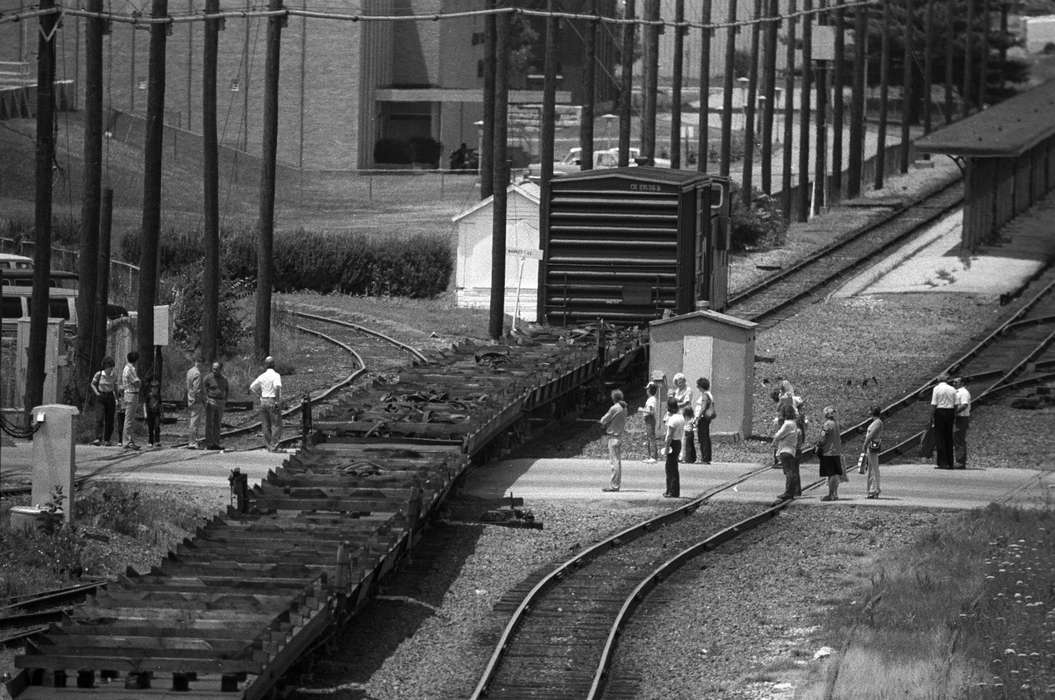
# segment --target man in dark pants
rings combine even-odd
[[[666,487],[666,491],[662,496],[670,498],[680,498],[680,477],[678,469],[678,461],[681,451],[685,422],[681,414],[678,399],[672,396],[667,400],[667,408],[668,414],[665,420],[666,427],[664,443]]]
[[[938,469],[953,469],[953,435],[956,399],[956,391],[948,382],[948,376],[943,374],[938,377],[938,382],[932,390],[931,404],[933,408],[933,423],[935,435],[936,460]]]
[[[953,430],[953,443],[954,469],[966,469],[967,451],[966,438],[969,427],[971,396],[962,377],[957,377],[951,382],[956,391],[955,412]]]
[[[222,363],[217,361],[212,364],[212,372],[205,377],[203,385],[206,401],[206,449],[213,450],[223,450],[220,441],[220,431],[225,404],[228,397],[229,389],[228,380],[222,374]]]

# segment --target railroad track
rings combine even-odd
[[[961,207],[963,203],[963,185],[959,179],[945,185],[932,194],[910,203],[889,216],[860,228],[819,249],[787,268],[765,278],[729,297],[726,313],[758,323],[764,330],[795,314],[805,305],[823,297],[834,286],[849,279],[854,274],[888,254],[896,247],[910,240],[923,230]]]
[[[104,587],[108,581],[103,579],[85,581],[75,585],[62,587],[29,595],[11,597],[5,606],[0,607],[0,644],[7,645],[19,642],[27,637],[46,630],[51,623],[59,620],[76,605],[82,603],[88,596]]]
[[[668,513],[631,526],[595,544],[552,569],[537,581],[529,581],[510,593],[497,608],[511,611],[511,616],[474,691],[473,698],[595,698],[604,690],[619,635],[646,594],[684,563],[769,520],[792,502],[782,501],[766,506],[742,506],[704,519],[699,511],[716,495],[769,470],[761,467],[714,487]],[[626,687],[626,680],[616,696],[635,697],[637,689]],[[824,481],[818,480],[804,487],[804,491],[818,487]]]

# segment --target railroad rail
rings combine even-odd
[[[84,601],[91,594],[107,584],[106,578],[86,581],[70,586],[66,586],[30,595],[17,596],[10,598],[7,605],[0,607],[0,644],[6,645],[20,641],[29,636],[46,630],[51,622],[57,621],[75,605]]]
[[[293,663],[334,626],[354,613],[416,542],[424,523],[471,460],[488,454],[527,413],[557,402],[572,401],[609,366],[622,366],[644,354],[636,334],[599,332],[550,345],[496,346],[467,343],[430,355],[428,363],[376,376],[370,386],[360,384],[315,421],[312,435],[327,440],[298,452],[253,489],[233,473],[231,483],[239,503],[198,530],[148,573],[122,576],[57,625],[27,641],[27,653],[16,660],[31,684],[19,697],[51,697],[74,690],[105,687],[107,695],[141,697],[170,688],[192,698],[266,697]]]
[[[893,248],[910,240],[924,229],[961,207],[963,203],[963,183],[954,179],[927,196],[912,201],[891,213],[852,232],[815,251],[788,267],[730,296],[726,313],[758,323],[763,329],[771,327],[794,314],[805,304],[816,299],[828,289],[891,252]]]

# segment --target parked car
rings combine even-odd
[[[555,176],[581,171],[581,147],[572,147],[562,160],[554,162],[553,171]],[[614,148],[595,150],[593,154],[593,169],[613,168],[618,167],[619,157],[619,148]],[[638,165],[637,161],[640,157],[640,149],[632,146],[629,150],[630,166]],[[529,176],[541,176],[541,163],[534,163],[529,166]],[[654,166],[670,168],[670,159],[654,158]]]
[[[3,270],[0,291],[2,295],[2,319],[29,318],[33,300],[33,271],[24,269]],[[50,274],[49,283],[49,318],[63,318],[70,326],[75,327],[77,323],[76,301],[78,296],[79,279],[77,273],[53,270]],[[106,312],[108,321],[129,315],[124,306],[108,303]]]

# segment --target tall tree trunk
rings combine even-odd
[[[219,342],[219,209],[218,198],[219,174],[217,116],[217,89],[218,35],[221,19],[212,19],[205,22],[203,47],[202,86],[203,184],[205,266],[203,273],[203,308],[200,350],[203,361],[210,364],[217,358]],[[219,13],[219,0],[206,0],[206,14],[210,15]]]
[[[855,18],[854,41],[854,55],[851,104],[849,156],[847,194],[851,199],[857,196],[861,193],[864,141],[864,111],[866,75],[867,9],[858,5],[854,10]]]
[[[78,332],[78,344],[76,374],[76,385],[84,394],[95,368],[101,360],[96,339],[96,322],[97,275],[102,162],[103,38],[105,20],[90,17],[86,23],[85,66],[84,139],[83,150],[84,156],[83,186],[81,220],[81,236],[78,259],[79,293],[77,300]],[[103,9],[103,0],[88,0],[86,10],[101,13]]]
[[[684,19],[684,0],[676,0],[673,57],[673,77],[671,115],[670,151],[671,169],[681,169],[681,104],[682,98],[684,29],[680,26]]]
[[[800,90],[801,112],[799,142],[799,187],[798,191],[799,203],[799,221],[808,221],[810,213],[810,127],[811,115],[810,99],[812,75],[811,44],[812,22],[812,0],[804,0],[803,9],[806,13],[803,18],[801,76],[801,86]]]
[[[55,36],[58,19],[57,14],[42,14],[39,21],[38,44],[37,99],[35,163],[35,218],[33,296],[39,299],[49,299],[51,256],[53,165],[55,152],[54,121]],[[26,391],[24,403],[27,419],[32,409],[43,403],[43,389],[46,376],[45,367],[48,309],[48,304],[34,304],[30,312],[30,334],[27,355]],[[42,12],[54,10],[55,0],[40,0],[39,7]]]
[[[776,72],[777,36],[778,22],[774,19],[765,24],[765,57],[763,91],[764,112],[762,117],[761,187],[763,192],[768,195],[772,193],[772,171],[773,147],[776,83]],[[775,18],[779,16],[778,0],[764,0],[766,17]]]
[[[727,30],[727,40],[725,58],[723,89],[723,108],[721,132],[721,144],[719,170],[719,174],[727,177],[730,173],[732,137],[733,96],[735,55],[736,19],[737,0],[729,0],[727,21],[731,24]]]
[[[596,75],[596,48],[597,22],[593,20],[586,20],[584,28],[584,71],[583,75],[584,89],[580,134],[580,162],[583,170],[593,169]],[[596,15],[597,9],[597,0],[591,0],[587,10],[589,14]]]
[[[884,154],[886,150],[889,109],[890,38],[891,22],[891,10],[889,2],[883,2],[881,36],[880,75],[880,91],[879,120],[877,138],[877,154]],[[885,182],[885,157],[880,156],[876,159],[874,189],[883,189]]]
[[[653,164],[656,156],[656,125],[658,78],[658,26],[651,23],[645,26],[644,34],[645,40],[643,62],[644,67],[643,84],[643,112],[641,122],[642,129],[641,146],[641,157],[645,158],[648,164]],[[652,22],[658,20],[660,16],[659,0],[646,0],[646,19]]]
[[[255,318],[255,352],[258,360],[263,360],[270,352],[271,301],[273,281],[273,251],[278,119],[278,100],[280,69],[281,31],[286,18],[282,16],[269,16],[268,23],[264,106],[263,113],[263,140],[261,168],[257,258],[258,263]],[[269,0],[269,11],[279,11],[283,10],[283,0]]]
[[[781,195],[782,213],[785,220],[790,222],[792,206],[792,187],[794,99],[794,89],[795,85],[794,72],[795,61],[796,11],[796,0],[789,0],[786,43],[785,87],[783,100],[784,106],[782,177],[782,190]]]
[[[558,58],[558,34],[559,18],[550,14],[546,19],[543,97],[540,140],[541,182],[545,184],[549,182],[553,175],[555,127],[556,77]],[[554,12],[554,0],[547,0],[547,11]]]
[[[900,162],[900,173],[908,173],[911,140],[910,125],[916,122],[914,91],[913,70],[914,12],[914,5],[913,0],[905,0],[906,21],[904,27],[903,73],[902,82],[901,139],[899,146]]]
[[[100,210],[98,255],[96,268],[97,284],[95,308],[95,341],[97,348],[96,354],[100,359],[106,355],[107,347],[107,315],[111,254],[112,217],[113,203],[113,189],[108,187],[102,190]]]
[[[496,26],[496,18],[494,14],[487,14],[484,19],[485,33],[483,68],[483,107],[480,164],[480,198],[485,199],[493,194],[494,172],[495,167],[493,150],[495,125],[494,120],[495,96]],[[496,0],[486,0],[485,5],[488,9],[494,9]]]
[[[159,274],[160,210],[161,196],[165,92],[166,84],[165,66],[168,26],[161,23],[151,24],[148,75],[147,116],[143,178],[144,186],[142,221],[142,238],[140,254],[140,284],[138,300],[138,339],[140,376],[145,378],[152,371],[154,357],[153,308],[157,300]],[[152,0],[152,18],[163,18],[167,16],[168,0]]]
[[[748,75],[748,88],[744,113],[745,117],[744,134],[744,148],[741,197],[745,206],[750,206],[753,200],[753,182],[755,138],[755,126],[758,80],[758,68],[761,25],[756,21],[751,26],[751,62]],[[762,0],[754,0],[752,19],[756,20],[762,15]]]
[[[700,85],[700,107],[697,168],[699,172],[707,172],[708,165],[710,141],[709,136],[709,98],[711,63],[711,47],[713,30],[706,28],[701,28]],[[710,23],[712,11],[712,0],[702,0],[701,23],[705,25]]]
[[[829,194],[831,202],[839,202],[842,198],[843,180],[842,176],[844,141],[844,113],[845,107],[844,94],[845,72],[845,33],[844,12],[841,3],[834,11],[835,33],[834,49],[835,57],[833,76],[832,125],[833,129],[831,169],[832,173]]]

